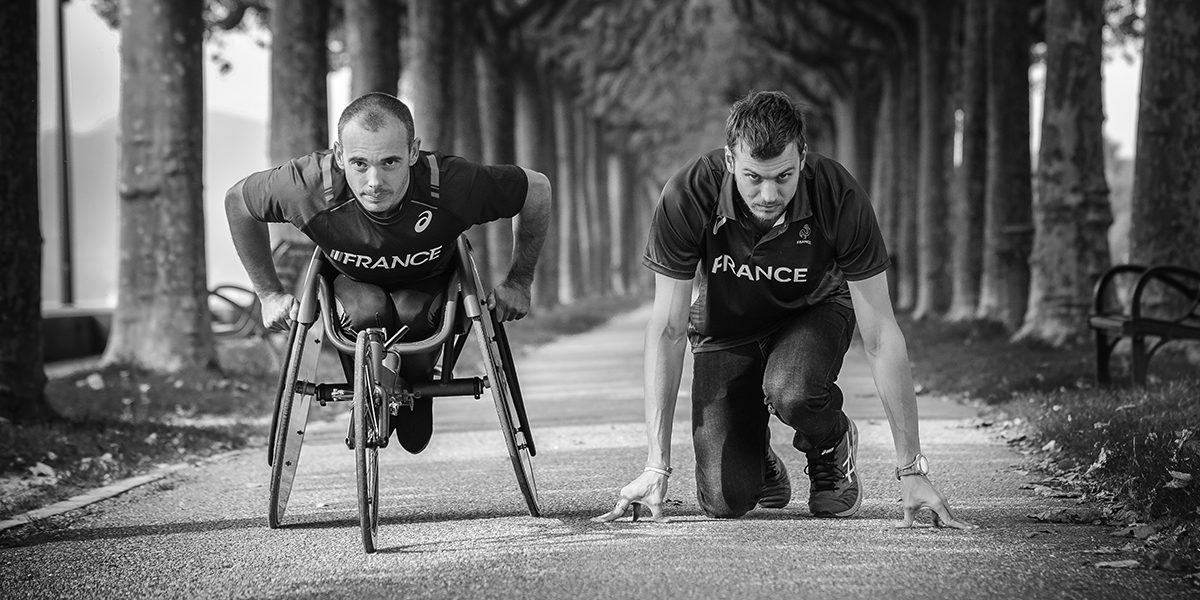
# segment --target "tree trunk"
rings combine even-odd
[[[553,129],[553,119],[546,119],[545,115],[553,113],[552,103],[541,90],[534,69],[520,62],[515,78],[514,102],[515,140],[516,163],[543,172],[554,183],[552,195],[552,211],[561,212],[563,191],[556,176],[555,159],[555,137]],[[557,261],[559,238],[558,227],[553,226],[548,229],[545,243],[537,267],[533,292],[535,305],[545,307],[555,306],[558,302],[558,282]]]
[[[398,0],[345,0],[345,20],[346,42],[351,71],[351,97],[356,98],[369,92],[382,92],[394,95],[398,93],[400,69],[399,43],[400,21]]]
[[[493,46],[485,48],[481,44],[475,51],[475,71],[478,82],[479,96],[480,129],[482,140],[482,162],[490,164],[511,164],[516,162],[514,132],[514,101],[513,70],[508,61],[508,53],[504,48]],[[513,236],[510,220],[500,220],[487,226],[488,253],[492,261],[492,280],[498,282],[506,275],[512,251]]]
[[[1131,261],[1144,264],[1170,263],[1200,269],[1200,253],[1196,249],[1197,232],[1200,228],[1200,78],[1200,3],[1191,0],[1148,0],[1147,6],[1134,181],[1131,241]]]
[[[952,6],[948,0],[929,0],[921,3],[919,31],[920,41],[921,86],[920,107],[920,141],[917,202],[918,272],[917,297],[914,318],[937,317],[947,308],[950,294],[947,262],[952,234],[948,230],[948,179],[953,143],[953,111],[948,99],[951,92],[949,75],[951,18]]]
[[[117,304],[103,363],[131,365],[162,372],[215,367],[215,351],[207,300],[203,202],[203,1],[195,0],[161,3],[147,0],[121,0],[120,197],[120,250]]]
[[[988,75],[987,94],[988,134],[985,188],[985,226],[982,280],[977,318],[999,321],[1014,330],[1023,319],[1028,297],[1029,275],[1028,259],[1032,240],[1031,163],[1029,137],[1029,33],[1027,5],[1023,2],[988,2]],[[1051,32],[1048,28],[1047,39],[1065,32]]]
[[[919,100],[921,92],[916,83],[918,79],[918,64],[915,56],[910,54],[902,60],[901,92],[896,125],[898,130],[897,137],[900,148],[898,153],[899,193],[896,200],[897,220],[897,246],[893,255],[898,276],[897,308],[910,311],[915,305],[919,269],[917,255],[917,180],[919,145],[920,119]]]
[[[327,87],[328,60],[326,42],[328,26],[328,0],[302,0],[284,3],[280,0],[273,0],[278,9],[269,11],[271,28],[269,153],[271,163],[276,165],[329,146]],[[285,289],[293,289],[306,268],[314,246],[306,236],[288,223],[271,225],[272,237],[276,244],[284,242],[291,244],[292,250],[278,260],[277,269]]]
[[[952,275],[953,299],[946,318],[953,321],[974,319],[977,311],[983,258],[984,214],[987,156],[987,11],[986,0],[966,0],[961,80],[963,91],[963,117],[961,177],[963,194],[955,203],[953,232]]]
[[[575,192],[576,170],[573,165],[573,135],[571,107],[565,93],[560,89],[554,89],[552,93],[556,160],[556,177],[555,184],[556,194],[558,250],[556,258],[557,266],[557,304],[571,304],[575,298],[574,282],[577,276],[573,271],[574,255],[578,253],[580,241],[573,227],[578,201]]]
[[[1030,295],[1024,324],[1016,339],[1036,339],[1054,345],[1083,340],[1088,333],[1086,318],[1091,308],[1093,283],[1110,264],[1107,235],[1112,219],[1104,170],[1104,153],[1101,61],[1104,0],[1050,0],[1047,5],[1046,81],[1038,167],[1038,188],[1033,209],[1035,232],[1031,261]]]
[[[454,3],[445,1],[419,1],[408,3],[409,17],[408,21],[411,44],[411,59],[404,69],[408,78],[407,97],[411,99],[410,108],[413,112],[417,136],[422,139],[422,149],[449,151],[447,147],[453,138],[452,104],[454,100],[449,72],[451,59],[454,53],[451,20]]]
[[[624,255],[626,247],[625,236],[627,225],[625,214],[625,204],[627,200],[625,165],[616,151],[606,151],[605,156],[606,192],[608,220],[608,262],[607,269],[609,277],[608,289],[615,294],[622,295],[626,293],[626,287],[623,266],[627,260]]]
[[[38,23],[38,0],[17,0],[0,4],[0,53],[0,102],[5,108],[0,114],[0,160],[5,166],[5,175],[0,182],[0,279],[0,416],[18,423],[46,419],[55,415],[45,400],[46,377],[43,362],[43,331],[41,309],[41,276],[42,242],[39,218],[38,163]]]
[[[476,42],[474,12],[460,2],[451,25],[455,42],[451,48],[453,54],[447,76],[452,80],[453,98],[451,119],[454,123],[452,147],[443,149],[474,162],[483,162],[483,142],[480,130],[481,126],[480,94],[475,68]],[[467,235],[471,242],[474,256],[485,285],[494,286],[499,283],[494,274],[496,270],[490,251],[487,225],[476,225],[469,230]]]
[[[872,145],[874,153],[872,176],[870,180],[871,200],[889,254],[893,254],[897,248],[896,229],[898,196],[899,192],[897,182],[897,157],[896,120],[897,88],[895,81],[894,71],[889,71],[884,81],[881,100],[874,123],[877,131],[876,143]],[[890,294],[894,303],[898,284],[895,280],[896,269],[892,267],[888,272]]]
[[[572,101],[569,105],[570,117],[573,121],[573,165],[576,175],[571,182],[575,204],[573,237],[577,242],[577,249],[569,272],[572,276],[575,298],[586,297],[592,294],[592,282],[595,275],[594,264],[594,241],[591,216],[593,200],[590,183],[592,179],[591,152],[589,145],[589,129],[586,124],[582,109]]]

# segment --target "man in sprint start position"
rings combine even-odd
[[[633,503],[645,504],[659,520],[671,470],[671,427],[682,370],[685,333],[694,353],[692,424],[698,501],[707,516],[736,518],[757,507],[782,508],[792,500],[788,473],[770,445],[768,421],[772,413],[794,430],[793,447],[805,454],[811,484],[808,505],[814,517],[850,517],[862,506],[862,488],[856,466],[858,428],[842,411],[843,395],[835,382],[857,321],[870,366],[891,426],[904,505],[904,525],[912,525],[916,510],[932,508],[935,526],[972,527],[952,517],[946,503],[927,478],[928,463],[920,448],[916,406],[905,342],[892,310],[885,275],[890,261],[866,193],[840,164],[808,150],[802,114],[784,93],[758,91],[735,103],[726,124],[726,146],[696,158],[668,181],[655,212],[643,263],[656,273],[654,302],[646,336],[644,375],[648,454],[644,472],[621,490],[615,509],[596,519],[610,522],[624,514]],[[698,275],[698,298],[689,308],[694,279]]]
[[[285,329],[296,316],[297,300],[282,286],[271,258],[268,222],[289,222],[309,237],[338,271],[332,286],[345,324],[350,328],[383,327],[393,332],[409,327],[399,341],[422,340],[436,332],[449,278],[455,267],[454,251],[457,237],[472,226],[503,218],[514,219],[513,261],[505,279],[488,295],[487,304],[502,322],[522,318],[529,310],[534,269],[548,229],[551,185],[543,174],[514,166],[479,165],[459,157],[421,151],[410,109],[394,96],[372,92],[354,100],[341,114],[337,127],[338,140],[332,150],[321,150],[265,171],[254,173],[234,185],[226,195],[226,212],[234,244],[262,305],[264,325],[273,330]],[[432,401],[424,397],[393,421],[400,444],[411,453],[423,451],[432,434]],[[398,375],[409,380],[428,379],[437,357],[437,350],[421,355],[406,355]]]

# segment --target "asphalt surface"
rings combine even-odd
[[[981,526],[978,530],[897,529],[899,485],[892,477],[892,440],[860,349],[852,349],[840,379],[850,415],[860,427],[859,467],[866,495],[860,514],[847,520],[809,518],[803,456],[788,445],[787,427],[772,423],[774,447],[789,467],[796,493],[791,505],[781,510],[759,509],[738,520],[708,520],[696,505],[689,431],[689,400],[685,381],[676,420],[668,523],[592,523],[588,519],[612,508],[618,489],[640,472],[645,452],[640,376],[643,310],[619,316],[602,328],[547,345],[518,361],[539,453],[534,462],[544,517],[530,518],[519,493],[490,402],[467,399],[438,400],[434,439],[424,453],[411,456],[395,445],[380,453],[381,521],[378,554],[363,554],[358,526],[353,453],[344,447],[345,408],[316,406],[283,529],[270,530],[266,521],[268,466],[260,448],[176,471],[162,480],[0,538],[0,595],[4,598],[160,598],[167,597],[290,598],[773,598],[1175,598],[1200,596],[1179,575],[1144,569],[1101,569],[1094,564],[1137,556],[1110,553],[1125,544],[1109,527],[1039,523],[1026,516],[1074,502],[1041,497],[1019,486],[1037,480],[1024,457],[970,422],[975,410],[939,398],[920,396],[922,442],[932,464],[932,478],[959,517]]]

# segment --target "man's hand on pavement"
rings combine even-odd
[[[293,295],[283,292],[271,292],[260,296],[264,326],[271,331],[285,331],[298,315],[298,303]]]
[[[506,279],[491,292],[486,300],[488,308],[493,311],[498,321],[503,322],[521,319],[529,313],[531,302],[531,286],[513,282]]]
[[[901,478],[904,515],[902,522],[896,526],[902,528],[915,527],[914,520],[918,511],[927,508],[933,513],[933,526],[938,527],[949,527],[957,529],[974,529],[978,526],[954,518],[951,514],[945,500],[924,475],[909,475]]]
[[[658,522],[666,522],[670,519],[663,514],[663,504],[668,485],[668,476],[651,471],[647,471],[620,490],[620,498],[613,510],[605,514],[592,518],[593,522],[611,522],[623,516],[630,507],[635,503],[644,505],[651,510],[651,520]]]

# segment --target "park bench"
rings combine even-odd
[[[1131,339],[1131,380],[1138,385],[1145,384],[1150,358],[1165,344],[1172,341],[1200,341],[1200,272],[1178,265],[1163,265],[1151,266],[1123,264],[1111,267],[1098,280],[1094,289],[1093,310],[1088,319],[1088,324],[1095,334],[1097,384],[1104,385],[1111,383],[1109,364],[1114,347],[1124,338]]]

